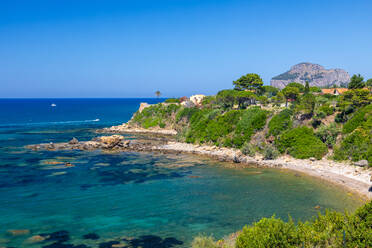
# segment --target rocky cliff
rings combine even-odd
[[[279,75],[272,78],[270,84],[275,87],[282,89],[288,84],[292,82],[296,82],[304,84],[307,80],[309,82],[310,86],[325,87],[331,86],[335,84],[339,86],[346,86],[350,80],[350,76],[345,70],[339,69],[326,69],[322,66],[317,64],[307,63],[301,63],[291,67],[289,71]]]

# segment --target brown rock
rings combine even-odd
[[[78,144],[79,142],[74,136],[68,143],[71,145]]]
[[[44,241],[47,237],[44,237],[40,235],[35,235],[27,239],[27,242],[30,243],[36,243]]]
[[[313,208],[318,209],[322,208],[318,205],[317,205]]]

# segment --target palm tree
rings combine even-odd
[[[161,93],[158,89],[155,93],[155,94],[158,98],[161,94]]]

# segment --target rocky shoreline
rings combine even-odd
[[[170,135],[177,133],[175,130],[163,129],[148,129],[128,127],[127,123],[122,125],[97,130],[97,133],[116,133],[110,136],[103,136],[95,138],[89,141],[79,141],[74,138],[68,142],[60,143],[51,143],[32,145],[26,147],[34,150],[69,150],[73,149],[78,150],[99,150],[113,152],[121,152],[125,151],[144,152],[176,153],[188,153],[207,156],[222,161],[232,162],[239,167],[261,167],[287,169],[307,174],[311,176],[317,177],[342,186],[349,190],[357,193],[364,198],[372,199],[372,169],[333,161],[325,159],[320,160],[310,159],[297,159],[287,156],[282,156],[273,160],[264,160],[262,156],[250,157],[242,154],[240,150],[231,148],[222,148],[214,146],[200,145],[196,145],[172,141]],[[134,139],[127,139],[117,133],[147,134],[145,136]]]

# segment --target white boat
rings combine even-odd
[[[97,122],[101,120],[99,119],[96,119],[92,121]]]
[[[51,107],[56,107],[57,105],[53,103],[52,102]]]

